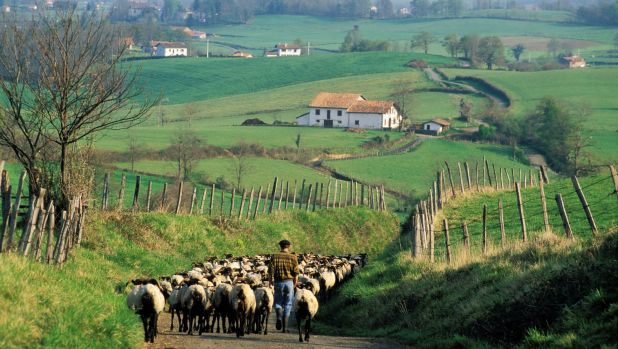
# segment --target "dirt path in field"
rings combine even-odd
[[[268,335],[261,335],[251,334],[239,339],[233,334],[210,333],[199,336],[194,333],[193,337],[175,331],[170,333],[170,315],[166,311],[159,317],[159,333],[154,343],[143,346],[148,349],[180,349],[184,348],[209,349],[224,349],[228,348],[251,349],[318,348],[368,348],[372,349],[409,348],[393,342],[368,338],[325,336],[312,334],[309,343],[299,343],[296,327],[290,328],[290,333],[283,334],[275,330],[275,318],[271,316],[268,327],[269,331]]]

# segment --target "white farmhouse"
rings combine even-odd
[[[277,44],[274,50],[269,51],[266,53],[266,57],[272,57],[293,56],[301,56],[302,51],[300,46],[295,44],[289,44],[285,43],[283,44]]]
[[[422,124],[422,130],[427,133],[433,133],[437,135],[448,130],[450,127],[450,122],[447,121],[443,119],[437,118],[430,121],[426,122]]]
[[[183,43],[179,42],[161,42],[156,45],[156,55],[160,57],[188,56],[188,51],[187,46]]]
[[[332,93],[322,92],[317,95],[309,105],[309,112],[297,118],[298,125],[315,126],[330,128],[334,127],[349,128],[378,129],[391,129],[398,128],[402,121],[402,117],[392,101],[368,101],[361,94],[347,93]]]

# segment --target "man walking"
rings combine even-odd
[[[290,252],[291,242],[287,240],[283,240],[279,242],[280,252],[272,254],[270,262],[270,269],[271,281],[274,280],[274,298],[276,316],[277,320],[276,325],[276,329],[285,333],[292,306],[295,287],[297,283],[297,279],[299,272],[298,261],[297,256]]]

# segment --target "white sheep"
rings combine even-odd
[[[268,287],[258,287],[255,291],[256,304],[255,323],[256,327],[256,331],[259,335],[263,328],[264,335],[267,335],[268,331],[268,319],[272,310],[274,302],[274,292],[272,288]]]
[[[227,333],[226,322],[226,318],[230,326],[231,331],[232,312],[231,314],[230,294],[232,290],[232,285],[225,283],[221,283],[216,287],[214,295],[214,301],[213,301],[215,310],[213,324],[213,328],[215,320],[217,323],[217,333],[220,333],[220,321],[221,321],[224,333]]]
[[[174,327],[174,315],[177,315],[179,330],[182,326],[181,321],[181,315],[182,307],[181,300],[183,295],[186,291],[188,289],[188,285],[184,284],[184,279],[174,289],[168,298],[169,310],[171,314],[171,322],[170,331],[173,331]]]
[[[233,321],[235,325],[237,337],[244,336],[245,333],[249,333],[248,330],[252,321],[255,312],[256,304],[255,294],[249,285],[245,284],[238,284],[232,288],[230,295],[230,302],[232,309]]]
[[[305,335],[304,340],[309,342],[311,325],[311,321],[317,313],[319,306],[318,301],[314,294],[308,289],[297,289],[296,292],[293,307],[295,313],[299,336],[299,341],[303,343],[303,338],[301,332],[301,321],[305,319],[305,329],[304,327]]]
[[[202,285],[194,284],[189,286],[182,296],[181,301],[183,312],[184,312],[181,331],[188,331],[189,336],[193,334],[194,324],[195,319],[197,318],[197,326],[199,329],[199,336],[205,331],[204,321],[205,313],[208,307],[209,299],[207,292]]]
[[[336,275],[334,271],[330,270],[327,270],[320,273],[320,285],[323,293],[322,294],[322,300],[327,300],[336,282]]]
[[[157,325],[159,313],[162,312],[165,306],[165,298],[157,281],[153,279],[146,281],[133,281],[136,286],[127,297],[127,304],[129,308],[140,314],[144,328],[145,334],[145,341],[153,343],[157,332]]]
[[[304,285],[311,284],[313,294],[319,294],[320,290],[320,282],[317,280],[309,277],[305,275],[299,275],[298,280],[299,283]]]

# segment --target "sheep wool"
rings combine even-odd
[[[153,300],[154,309],[157,314],[163,311],[165,306],[165,299],[163,294],[157,286],[151,284],[147,284],[142,287],[142,296],[145,294],[149,294]]]
[[[312,318],[316,316],[319,306],[318,301],[314,294],[309,290],[301,289],[297,289],[293,305],[294,312],[298,313],[300,309],[301,303],[307,303],[309,312]]]

